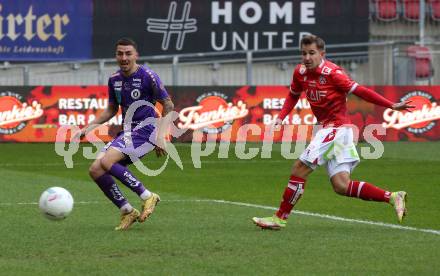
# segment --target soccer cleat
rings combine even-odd
[[[134,209],[129,213],[125,214],[121,214],[121,221],[119,225],[114,229],[117,231],[122,230],[126,230],[137,220],[140,215],[140,212],[136,209],[132,208]]]
[[[271,216],[273,217],[268,217],[260,218],[256,217],[252,218],[252,219],[255,224],[263,229],[280,230],[280,229],[285,227],[287,223],[287,220],[284,220],[279,218],[275,215]]]
[[[160,202],[160,198],[158,194],[152,193],[150,197],[144,201],[143,200],[142,211],[138,219],[139,222],[141,223],[145,221],[153,212],[155,208],[156,205]]]
[[[390,197],[390,204],[393,205],[397,215],[399,224],[400,223],[402,223],[403,219],[407,213],[406,204],[407,197],[407,193],[403,191],[398,191],[400,192],[393,192]]]

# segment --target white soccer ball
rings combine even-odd
[[[44,216],[49,219],[54,220],[60,220],[65,218],[69,215],[73,208],[74,201],[72,195],[66,189],[59,187],[51,187],[44,191],[40,197],[39,203],[39,207]]]

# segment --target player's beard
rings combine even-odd
[[[122,63],[122,61],[119,65],[119,66],[121,70],[121,71],[126,72],[130,72],[131,69],[130,62],[128,62]]]

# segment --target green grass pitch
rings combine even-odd
[[[367,181],[389,190],[405,190],[409,193],[408,215],[402,227],[398,226],[393,209],[385,204],[338,196],[332,190],[324,169],[320,168],[309,178],[304,195],[296,208],[298,212],[291,215],[287,227],[281,231],[261,230],[251,223],[252,216],[269,216],[278,205],[293,162],[280,157],[280,145],[275,144],[271,159],[256,158],[249,160],[239,160],[234,153],[235,144],[230,145],[229,159],[219,159],[216,152],[202,159],[202,168],[194,169],[189,144],[176,144],[184,167],[181,171],[172,160],[163,173],[155,177],[142,176],[133,166],[132,170],[151,190],[160,193],[162,200],[152,217],[143,224],[136,224],[125,233],[112,230],[119,220],[119,212],[88,177],[88,166],[92,161],[84,158],[80,151],[74,157],[74,169],[66,169],[62,158],[55,153],[53,144],[0,144],[0,275],[148,275],[152,274],[167,275],[311,275],[431,275],[440,274],[440,176],[440,142],[422,143],[385,143],[385,155],[379,160],[363,160],[353,173],[353,179]],[[53,186],[61,186],[71,191],[75,200],[74,210],[68,218],[59,222],[49,221],[40,214],[36,203],[44,189]],[[142,160],[150,168],[159,168],[164,160],[151,155]],[[120,187],[134,206],[140,207],[138,198],[126,188]],[[262,145],[250,144],[257,148]]]

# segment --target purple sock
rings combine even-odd
[[[108,173],[109,173],[115,177],[134,192],[139,196],[146,190],[144,186],[126,167],[118,163],[116,163],[112,165],[112,166]]]
[[[107,173],[106,173],[101,176],[95,180],[95,181],[101,190],[103,191],[107,198],[108,198],[119,208],[128,203],[128,202],[111,176]]]

